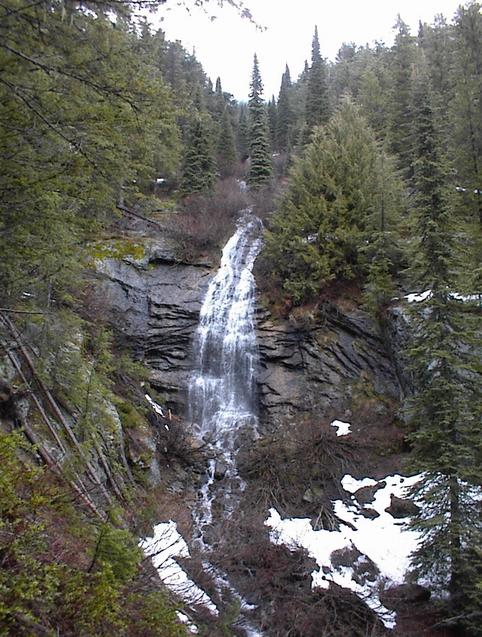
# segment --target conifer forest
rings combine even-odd
[[[316,23],[303,71],[295,77],[288,59],[275,96],[265,95],[262,59],[246,47],[253,68],[245,102],[228,93],[229,77],[209,78],[198,58],[154,24],[154,11],[171,0],[0,0],[0,637],[18,637],[390,637],[482,637],[482,194],[482,14],[479,0],[466,0],[452,16],[437,15],[414,30],[394,14],[393,42],[362,45],[342,41],[335,60],[326,59]],[[256,29],[256,2],[183,0],[186,11],[233,10]]]

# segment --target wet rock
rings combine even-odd
[[[419,511],[419,507],[414,503],[410,500],[400,498],[392,494],[390,506],[385,509],[385,511],[392,515],[395,518],[403,518],[412,516],[416,515]]]
[[[201,304],[211,277],[212,270],[208,261],[185,263],[177,260],[170,245],[154,243],[147,252],[147,261],[137,262],[124,260],[106,259],[97,264],[97,275],[100,280],[105,297],[109,321],[118,334],[133,347],[134,353],[152,369],[150,381],[153,387],[164,396],[166,406],[176,414],[183,413],[190,372],[193,366],[192,345],[194,332],[197,326]]]
[[[222,459],[217,459],[215,465],[215,469],[214,476],[217,480],[221,480],[225,477],[229,467],[227,463]]]

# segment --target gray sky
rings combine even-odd
[[[318,28],[322,56],[333,60],[342,42],[353,42],[360,45],[381,41],[391,45],[393,38],[393,28],[398,12],[416,35],[419,20],[431,23],[435,15],[442,13],[450,23],[461,0],[245,0],[245,4],[250,8],[257,22],[268,28],[262,33],[230,8],[216,9],[212,5],[207,12],[195,8],[188,12],[170,0],[156,15],[149,18],[154,24],[159,24],[170,40],[179,39],[190,52],[194,49],[207,74],[214,82],[217,76],[221,77],[223,89],[232,93],[238,99],[247,99],[254,51],[258,54],[266,99],[278,94],[281,76],[287,62],[294,80],[301,71],[305,60],[310,58],[312,37],[315,24]],[[219,16],[214,20],[210,19],[213,13]]]

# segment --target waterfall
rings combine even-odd
[[[255,285],[252,269],[262,244],[262,222],[256,217],[248,212],[238,222],[237,229],[224,248],[219,270],[210,284],[200,312],[200,321],[195,340],[197,363],[189,388],[189,404],[191,421],[199,436],[211,445],[215,456],[210,463],[207,481],[202,490],[197,525],[201,536],[203,527],[211,522],[212,486],[216,471],[226,477],[222,492],[224,514],[229,515],[233,505],[233,493],[244,486],[237,474],[235,461],[238,433],[250,431],[256,436],[256,378],[257,350],[253,319]]]
[[[255,397],[255,381],[257,354],[253,318],[255,284],[252,269],[262,244],[261,234],[262,226],[261,221],[250,213],[240,218],[236,231],[224,248],[219,270],[210,284],[200,312],[200,322],[196,336],[197,358],[196,371],[189,387],[189,403],[192,421],[202,436],[209,437],[217,444],[218,436],[230,445],[230,434],[244,424],[254,422],[256,418]]]
[[[200,320],[194,343],[196,350],[196,365],[189,386],[189,412],[195,433],[207,444],[212,453],[204,483],[200,491],[193,523],[197,534],[195,541],[202,551],[209,549],[209,542],[205,537],[205,532],[213,520],[213,504],[216,499],[216,511],[226,518],[232,513],[245,486],[236,469],[236,452],[245,436],[257,436],[256,386],[257,348],[253,317],[255,300],[255,284],[252,271],[255,260],[262,246],[262,222],[248,210],[238,221],[237,230],[224,247],[220,267],[210,284],[200,312]],[[242,609],[249,611],[250,607],[232,587],[223,573],[216,569],[217,587],[226,589],[239,601]],[[243,628],[246,635],[256,637],[262,634],[243,618],[237,625]]]

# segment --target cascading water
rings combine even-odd
[[[255,284],[252,272],[254,262],[262,246],[262,222],[248,211],[240,220],[236,231],[224,248],[220,268],[210,284],[200,312],[200,322],[196,335],[197,365],[189,386],[189,404],[191,420],[195,431],[212,449],[212,457],[194,516],[194,524],[197,534],[197,543],[202,550],[210,548],[205,536],[205,530],[213,522],[213,503],[224,518],[231,514],[237,502],[237,497],[245,486],[236,469],[236,452],[242,435],[257,436],[256,393],[257,348],[253,319],[255,295]],[[223,574],[216,570],[217,582],[236,596],[242,607],[247,605],[229,584]],[[242,623],[246,635],[262,635],[246,621]],[[223,479],[215,481],[215,476]]]

